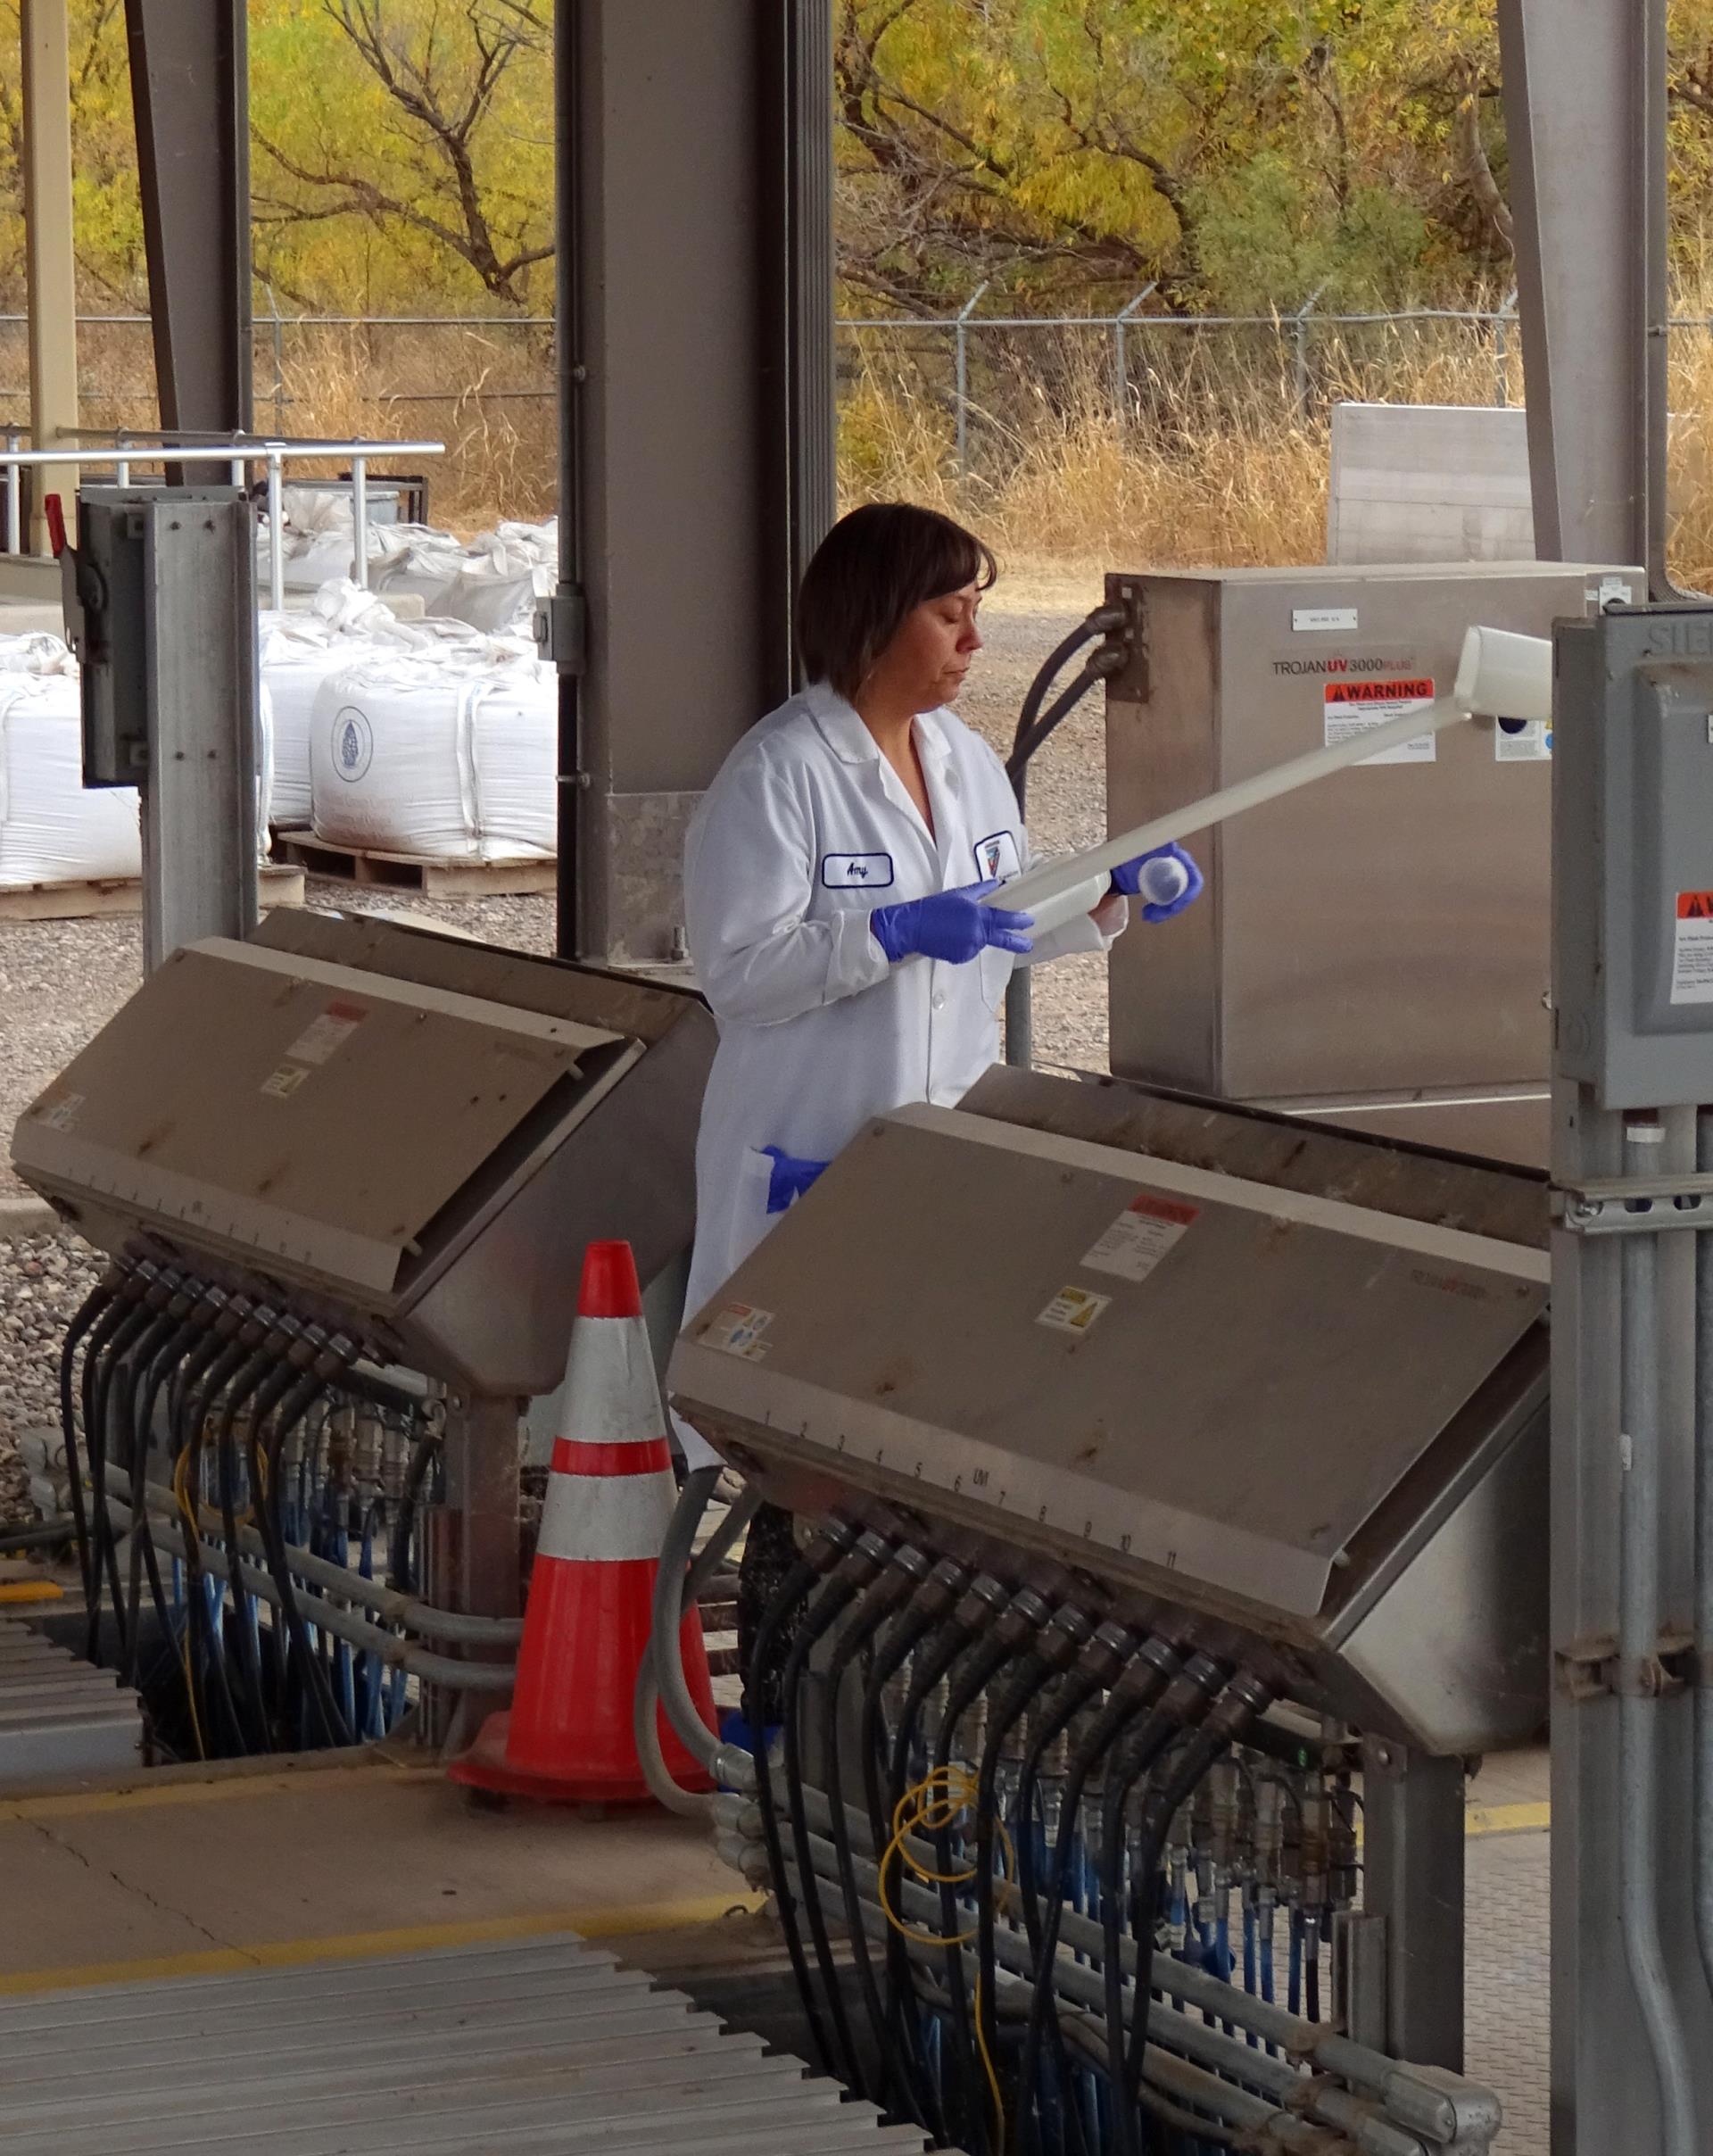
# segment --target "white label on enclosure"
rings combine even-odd
[[[768,1351],[760,1337],[774,1321],[774,1313],[753,1306],[733,1302],[724,1306],[708,1325],[701,1339],[705,1346],[753,1361],[761,1360]]]
[[[320,1014],[285,1051],[291,1060],[319,1066],[327,1063],[357,1028],[368,1013],[362,1007],[334,1001]]]
[[[1497,762],[1551,762],[1552,754],[1552,728],[1546,721],[1502,721],[1496,723],[1494,733],[1494,756]]]
[[[86,1100],[86,1095],[70,1091],[39,1111],[37,1119],[46,1127],[62,1133],[71,1132],[76,1125]]]
[[[278,1067],[265,1079],[259,1090],[266,1096],[282,1099],[290,1098],[311,1074],[309,1066],[287,1064]]]
[[[1086,1269],[1110,1273],[1132,1281],[1145,1281],[1198,1216],[1198,1208],[1140,1192],[1080,1261]]]
[[[1292,624],[1294,633],[1354,632],[1359,626],[1358,610],[1353,608],[1293,609]]]
[[[1713,1004],[1713,891],[1689,891],[1677,893],[1671,999],[1673,1004]]]
[[[1435,685],[1431,677],[1416,676],[1378,680],[1348,680],[1327,685],[1324,692],[1324,740],[1328,748],[1403,717],[1427,713],[1435,702]],[[1365,765],[1426,764],[1436,761],[1436,735],[1431,733],[1403,742],[1363,760]]]
[[[1087,1333],[1110,1305],[1111,1298],[1072,1284],[1063,1287],[1036,1319],[1038,1323],[1075,1334]]]

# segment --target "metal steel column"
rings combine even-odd
[[[125,0],[161,423],[168,428],[229,430],[252,425],[252,340],[247,21],[244,0]],[[222,467],[202,467],[210,484],[227,476]],[[186,467],[193,484],[199,468]]]
[[[519,1525],[521,1402],[515,1398],[455,1395],[448,1398],[444,1435],[445,1496],[430,1531],[435,1599],[456,1611],[514,1619],[518,1614],[520,1567]],[[433,1737],[454,1750],[476,1736],[483,1719],[497,1704],[491,1694],[453,1694],[437,1688],[429,1719]],[[496,1649],[494,1658],[506,1659],[507,1649]]]
[[[765,241],[776,271],[776,285],[763,299],[771,314],[773,353],[763,385],[769,403],[783,402],[786,424],[763,429],[764,446],[771,442],[784,460],[770,483],[784,527],[776,535],[767,623],[774,639],[771,663],[778,679],[790,684],[798,677],[793,616],[796,590],[808,560],[837,515],[832,10],[825,0],[774,0],[764,31],[771,44],[764,90],[763,124],[773,138],[769,164],[781,183],[777,203],[765,203]]]
[[[1668,1181],[1695,1173],[1694,1112],[1660,1085],[1661,1115],[1635,1122],[1584,1081],[1593,1038],[1585,983],[1610,975],[1621,894],[1634,893],[1629,931],[1655,949],[1662,929],[1649,876],[1659,835],[1635,811],[1616,813],[1605,772],[1631,739],[1660,742],[1641,705],[1636,648],[1681,659],[1709,649],[1713,616],[1689,616],[1682,631],[1628,624],[1621,614],[1594,625],[1560,626],[1555,666],[1553,1004],[1555,1008],[1552,1376],[1552,2091],[1553,2156],[1687,2156],[1683,2132],[1668,2129],[1662,2075],[1641,2004],[1634,1941],[1652,1929],[1661,1965],[1649,1991],[1680,2027],[1702,2150],[1713,2127],[1713,2012],[1693,1937],[1692,1697],[1667,1665],[1676,1641],[1687,1646],[1694,1570],[1694,1242],[1688,1231],[1633,1238],[1577,1231],[1578,1194],[1626,1173],[1626,1157]],[[1646,1548],[1643,1650],[1626,1653],[1621,1539],[1636,1530]],[[1626,1248],[1649,1252],[1651,1340],[1640,1337],[1623,1270]],[[1625,1716],[1640,1706],[1657,1754],[1625,1770]],[[1658,1398],[1626,1402],[1622,1380],[1626,1347]],[[1692,699],[1706,691],[1684,667],[1683,726],[1705,737]],[[1648,1142],[1626,1144],[1626,1127]]]
[[[256,925],[258,856],[254,701],[256,659],[253,517],[243,495],[230,488],[157,495],[137,511],[145,522],[145,563],[149,722],[148,763],[141,788],[145,968],[152,969],[176,949],[206,935],[245,935]]]
[[[1460,2072],[1463,2069],[1465,1853],[1464,1776],[1461,1760],[1426,1757],[1387,1741],[1370,1740],[1363,1751],[1363,1913],[1384,1918],[1386,1928],[1386,2005],[1384,2048],[1398,2057]]]
[[[560,60],[561,140],[575,157],[575,252],[580,334],[567,358],[566,399],[578,423],[575,447],[590,649],[572,727],[582,769],[565,775],[578,811],[561,874],[575,881],[575,923],[560,918],[585,955],[652,964],[681,957],[680,858],[689,815],[731,744],[791,687],[789,619],[796,572],[832,512],[831,67],[825,9],[812,0],[561,0],[560,24],[577,42]]]
[[[25,225],[27,253],[30,418],[33,443],[46,449],[79,424],[68,25],[68,0],[21,0],[21,23]],[[30,475],[31,503],[30,550],[43,555],[50,551],[44,504],[48,494],[60,494],[70,523],[74,510],[76,468],[43,467]]]
[[[1646,562],[1654,596],[1665,596],[1665,0],[1497,0],[1537,551],[1543,559]]]

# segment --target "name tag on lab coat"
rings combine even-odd
[[[1007,829],[981,840],[974,849],[978,881],[1007,881],[1022,874],[1018,847],[1014,834]]]
[[[856,854],[828,854],[821,861],[821,881],[823,887],[831,889],[856,888],[879,891],[890,887],[894,881],[893,859],[889,852]]]

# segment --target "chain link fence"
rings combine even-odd
[[[1039,317],[981,313],[985,286],[957,313],[937,319],[848,316],[838,324],[838,361],[848,456],[861,465],[865,428],[884,405],[887,427],[914,426],[949,485],[998,484],[1043,427],[1096,422],[1158,445],[1188,444],[1234,427],[1313,427],[1338,399],[1506,405],[1522,401],[1521,354],[1514,298],[1491,309],[1322,313],[1314,299],[1291,313],[1188,318],[1144,312],[1152,286],[1109,315]],[[271,313],[254,327],[255,422],[260,430],[343,437],[406,433],[445,439],[450,454],[434,486],[436,512],[453,520],[545,513],[552,506],[555,422],[550,318],[509,316],[314,316]],[[156,424],[148,317],[93,313],[79,319],[83,419],[91,427]],[[0,313],[0,426],[28,412],[26,318]],[[1675,389],[1682,410],[1713,346],[1713,319],[1683,314],[1673,321]]]

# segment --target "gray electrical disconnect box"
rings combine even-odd
[[[1559,975],[1553,993],[1563,1073],[1593,1088],[1603,1108],[1618,1110],[1695,1105],[1708,1100],[1709,1035],[1713,1032],[1713,607],[1684,604],[1616,609],[1592,623],[1562,623],[1557,630],[1555,860],[1576,867],[1561,877]]]
[[[136,786],[147,769],[149,745],[149,678],[145,660],[147,639],[148,518],[145,504],[126,489],[85,489],[79,498],[79,545],[61,555],[65,613],[71,643],[80,661],[83,735],[83,784],[89,787]]]

